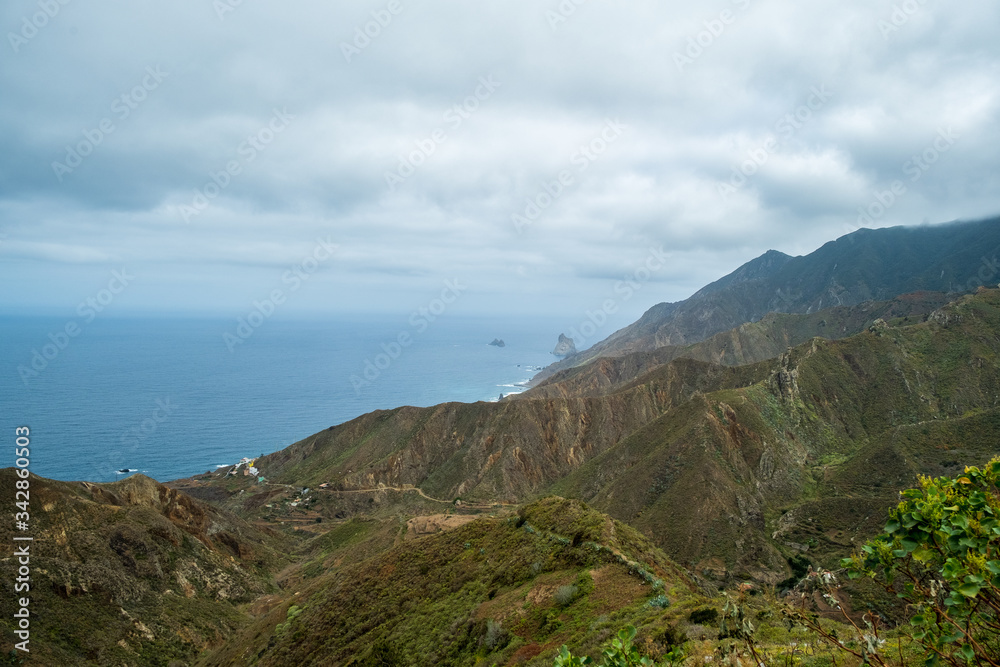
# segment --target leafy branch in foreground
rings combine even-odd
[[[842,562],[851,578],[868,577],[907,602],[913,614],[910,620],[910,635],[926,652],[927,664],[1000,666],[1000,491],[1000,458],[994,458],[981,470],[972,466],[955,478],[919,478],[920,487],[902,492],[903,501],[891,513],[883,534],[864,545],[858,553]]]
[[[638,649],[631,643],[638,632],[634,626],[630,625],[618,632],[617,636],[612,641],[610,647],[604,649],[602,667],[657,667],[656,663],[649,658],[640,656]],[[579,657],[573,655],[564,644],[557,654],[553,667],[580,667],[593,664],[592,658],[586,656]],[[665,656],[667,661],[660,664],[664,667],[680,663],[684,656],[683,650],[679,646],[674,648]]]

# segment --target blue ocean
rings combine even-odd
[[[60,480],[114,481],[124,468],[163,481],[185,477],[279,449],[319,431],[376,409],[406,405],[427,406],[446,401],[489,401],[518,390],[539,369],[555,360],[551,353],[560,330],[558,322],[443,318],[420,332],[404,318],[357,317],[334,320],[268,321],[239,343],[227,346],[222,333],[236,329],[232,321],[204,319],[94,319],[73,336],[63,336],[66,318],[0,317],[0,420],[10,446],[0,467],[13,465],[14,427],[28,425],[32,436],[31,471]],[[488,345],[500,337],[506,347]]]

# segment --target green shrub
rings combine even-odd
[[[492,651],[498,648],[503,648],[509,641],[509,633],[502,627],[502,623],[493,619],[487,619],[486,632],[483,637],[483,644],[488,650]]]
[[[278,625],[275,629],[275,633],[279,635],[283,634],[288,631],[293,620],[302,613],[303,609],[293,604],[286,612],[286,622]]]
[[[578,587],[574,585],[566,585],[558,587],[554,595],[554,599],[557,605],[561,607],[569,606],[577,597],[579,593]]]
[[[910,620],[910,635],[924,648],[928,663],[998,665],[996,648],[1000,643],[1000,472],[1000,458],[994,458],[981,470],[972,466],[955,478],[919,478],[920,488],[903,491],[903,500],[891,514],[883,534],[864,545],[859,553],[843,562],[851,578],[868,577],[907,602],[915,613]]]
[[[660,594],[648,601],[648,606],[656,608],[664,609],[670,606],[670,600],[666,595]]]

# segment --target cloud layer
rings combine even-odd
[[[558,314],[572,319],[603,299],[659,247],[671,257],[622,313],[622,324],[656,301],[679,299],[769,248],[801,254],[855,228],[975,218],[1000,213],[1000,52],[995,35],[1000,5],[986,1],[949,6],[927,0],[845,2],[824,6],[769,0],[610,3],[580,0],[456,2],[268,3],[219,0],[194,3],[17,1],[0,9],[6,51],[0,63],[0,270],[0,311],[72,307],[123,265],[137,276],[122,308],[240,313],[324,238],[339,247],[288,309],[326,313],[354,310],[409,311],[456,277],[470,285],[469,311]]]

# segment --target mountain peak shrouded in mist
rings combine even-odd
[[[637,321],[575,356],[548,369],[542,376],[598,357],[652,350],[662,346],[692,344],[746,322],[756,322],[769,312],[808,313],[835,306],[851,306],[870,300],[883,300],[918,290],[958,293],[1000,282],[1000,217],[986,220],[926,226],[862,229],[827,243],[812,253],[794,258],[772,249],[694,293],[684,301],[654,305]]]
[[[779,251],[771,249],[760,256],[748,262],[726,276],[708,285],[696,292],[695,296],[719,291],[727,287],[737,284],[754,280],[764,279],[777,273],[792,257]]]

